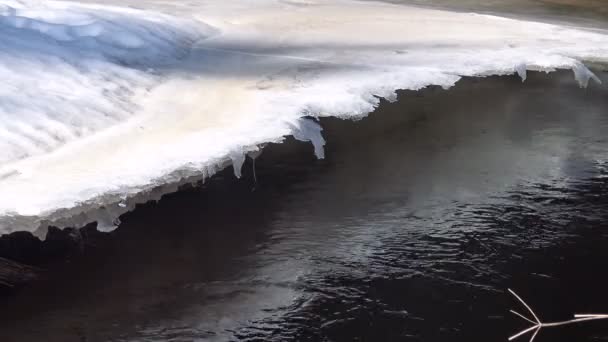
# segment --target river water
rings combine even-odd
[[[124,216],[119,230],[107,235],[83,231],[83,249],[45,266],[39,280],[8,296],[0,297],[0,341],[500,341],[526,327],[526,322],[508,313],[508,309],[525,310],[506,292],[509,287],[518,292],[545,321],[566,320],[575,313],[608,312],[608,98],[606,85],[580,89],[569,72],[548,75],[532,73],[524,85],[516,76],[464,80],[451,90],[433,88],[418,92],[402,92],[398,103],[385,103],[369,117],[357,122],[325,119],[321,122],[327,142],[326,160],[314,160],[311,146],[294,141],[268,147],[255,164],[257,183],[253,180],[253,164],[248,160],[242,180],[236,180],[228,169],[203,186],[186,189]],[[461,1],[411,0],[406,3],[558,20],[600,27],[607,9],[601,1],[579,1],[575,12],[570,0]],[[536,341],[608,341],[608,322],[599,322],[542,330]],[[598,75],[608,83],[608,73],[598,71]]]
[[[433,88],[418,92],[403,92],[398,103],[385,103],[369,117],[358,122],[330,119],[322,121],[328,143],[326,160],[316,161],[308,144],[292,142],[269,146],[256,163],[257,185],[253,179],[251,162],[246,163],[244,178],[236,181],[228,169],[204,186],[183,190],[125,216],[121,227],[110,235],[83,233],[84,249],[68,258],[47,266],[40,280],[4,299],[0,316],[0,341],[502,341],[527,325],[507,312],[511,309],[523,310],[505,291],[513,287],[546,321],[569,319],[573,313],[608,312],[608,159],[608,99],[604,85],[581,90],[568,72],[549,75],[533,73],[524,85],[517,77],[466,79],[450,90]],[[602,321],[564,328],[546,328],[537,341],[600,341],[608,339],[608,324]]]

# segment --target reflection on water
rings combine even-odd
[[[507,286],[517,289],[546,320],[569,318],[574,312],[607,311],[608,221],[608,98],[604,87],[579,88],[568,72],[548,76],[533,73],[523,86],[517,77],[465,80],[452,90],[430,89],[420,92],[404,92],[396,104],[384,103],[376,113],[358,123],[329,119],[322,121],[328,143],[326,161],[313,161],[311,146],[297,143],[270,146],[256,163],[259,183],[254,187],[249,163],[243,180],[234,180],[229,170],[203,188],[187,189],[123,217],[124,224],[110,236],[90,237],[84,253],[51,268],[45,278],[4,301],[0,315],[0,341],[162,341],[499,341],[518,330],[519,322],[506,314],[515,305],[505,293]],[[605,321],[543,332],[538,341],[596,341],[608,338]]]

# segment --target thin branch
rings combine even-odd
[[[533,324],[537,324],[537,323],[528,318],[521,314],[513,310],[510,310],[510,312],[516,315],[529,322]]]
[[[608,315],[605,315],[605,317],[597,316],[599,317],[588,317],[575,319],[561,322],[547,323],[543,323],[542,326],[545,327],[551,327],[567,325],[582,322],[596,320],[604,319],[608,319]]]
[[[511,341],[535,329],[539,329],[540,327],[539,325],[535,325],[518,333],[517,334],[510,337],[509,338],[508,340]]]
[[[528,333],[534,331],[529,342],[533,342],[542,328],[560,326],[595,320],[608,319],[608,314],[578,314],[574,315],[574,319],[565,321],[544,323],[540,320],[528,304],[512,290],[508,289],[509,292],[530,312],[536,321],[533,320],[513,310],[510,310],[511,313],[527,321],[533,325],[508,338],[508,340],[511,341]]]
[[[603,317],[608,318],[608,314],[578,314],[574,315],[575,318],[579,318],[596,317]]]
[[[542,324],[540,320],[534,312],[523,299],[516,294],[513,290],[509,289],[508,290],[509,292],[524,305],[527,310],[531,313],[535,320],[538,324]]]
[[[542,327],[540,326],[538,326],[535,331],[530,340],[530,342],[533,342],[536,337],[538,334]]]

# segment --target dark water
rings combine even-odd
[[[67,259],[47,266],[42,279],[0,300],[0,341],[502,341],[526,326],[507,311],[520,308],[506,293],[507,287],[517,290],[546,321],[569,319],[575,313],[608,312],[608,91],[602,85],[580,90],[568,72],[549,76],[533,73],[525,84],[515,77],[464,80],[451,90],[432,89],[402,93],[397,104],[383,104],[377,112],[360,122],[322,120],[328,144],[324,162],[312,159],[312,146],[294,142],[270,146],[255,165],[259,182],[254,189],[250,162],[242,180],[234,180],[229,169],[201,188],[187,189],[125,216],[121,228],[109,235],[84,235],[85,249]],[[599,322],[543,330],[536,341],[608,341],[608,322]]]

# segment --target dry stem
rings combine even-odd
[[[542,328],[547,327],[553,327],[560,326],[601,319],[608,319],[608,314],[575,314],[574,319],[570,320],[557,322],[543,323],[527,303],[511,289],[507,289],[528,311],[532,317],[526,316],[511,309],[510,312],[525,320],[533,325],[510,337],[508,340],[511,341],[519,337],[534,331],[529,342],[533,342],[536,337]]]

